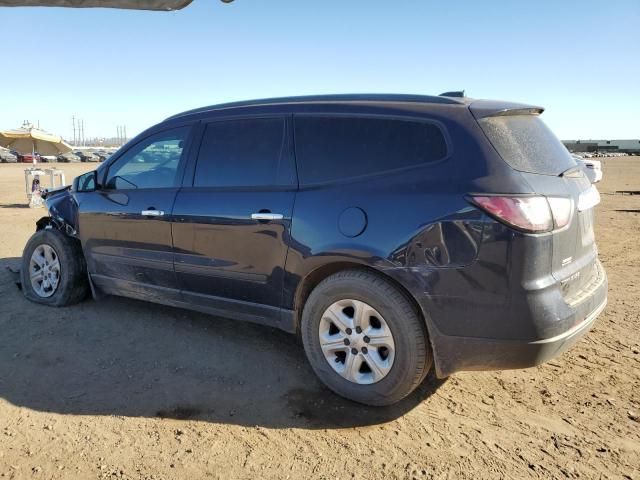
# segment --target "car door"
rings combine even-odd
[[[79,196],[79,231],[92,281],[106,292],[162,301],[179,298],[179,291],[173,266],[171,226],[171,216],[173,204],[183,176],[190,126],[182,126],[153,134],[137,142],[108,166],[99,190]]]
[[[288,121],[285,117],[264,117],[260,118],[236,118],[203,122],[201,143],[193,168],[193,176],[177,195],[174,210],[173,236],[174,246],[174,262],[184,301],[210,312],[262,323],[280,324],[285,261],[297,181]]]

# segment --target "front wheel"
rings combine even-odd
[[[313,290],[304,307],[301,325],[302,338],[306,354],[316,374],[332,390],[342,396],[364,404],[379,406],[393,404],[410,394],[425,377],[432,364],[432,358],[424,322],[405,294],[388,281],[373,273],[361,270],[348,270],[333,275],[325,279]]]
[[[70,237],[55,229],[43,229],[33,234],[25,247],[22,258],[21,275],[22,290],[26,298],[34,302],[54,306],[66,306],[82,301],[86,297],[88,290],[88,283],[85,263],[81,248],[78,240]]]

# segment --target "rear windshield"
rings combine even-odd
[[[549,175],[558,175],[577,165],[566,148],[538,116],[530,115],[504,115],[484,118],[479,120],[479,124],[495,148],[504,160],[514,169],[525,172]]]

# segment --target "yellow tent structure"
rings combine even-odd
[[[37,152],[42,155],[56,155],[71,151],[72,147],[59,136],[51,134],[36,128],[26,126],[21,128],[10,130],[0,131],[0,146],[15,150],[24,154]]]

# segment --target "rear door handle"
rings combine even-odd
[[[279,220],[283,219],[283,215],[282,214],[274,213],[269,213],[257,212],[259,213],[255,213],[251,214],[251,218],[254,220],[265,220],[270,221],[275,220]]]
[[[148,209],[150,210],[143,210],[141,213],[142,216],[164,216],[164,211],[152,209]]]

